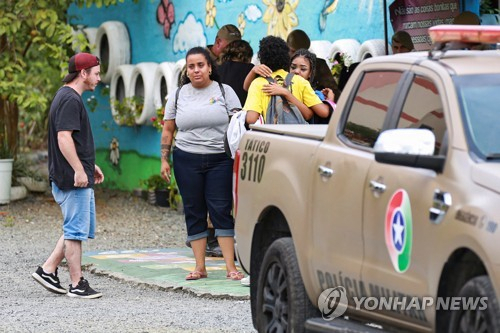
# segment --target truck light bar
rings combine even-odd
[[[434,43],[458,42],[467,43],[478,43],[491,44],[500,43],[500,26],[483,26],[461,25],[437,25],[428,29],[428,32],[431,38]]]

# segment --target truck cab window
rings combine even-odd
[[[355,144],[372,148],[382,128],[387,112],[388,108],[396,90],[397,84],[401,77],[402,73],[393,71],[380,71],[378,72],[369,72],[365,73],[360,84],[350,110],[343,133],[346,138]]]
[[[411,85],[399,118],[397,128],[423,128],[431,130],[434,134],[436,139],[435,150],[435,155],[439,154],[443,142],[443,138],[446,131],[446,127],[443,110],[443,105],[436,86],[431,80],[421,76],[415,76]]]

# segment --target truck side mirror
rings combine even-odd
[[[396,165],[422,168],[434,170],[439,173],[444,169],[445,156],[434,156],[435,142],[435,137],[432,131],[425,129],[406,129],[398,129],[386,130],[380,134],[374,146],[375,158],[377,162]]]

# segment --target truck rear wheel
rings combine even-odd
[[[257,328],[259,332],[304,332],[304,326],[306,319],[314,314],[314,309],[306,293],[299,269],[292,238],[280,238],[272,243],[265,254],[257,282],[256,317]]]
[[[458,296],[466,299],[470,298],[474,301],[479,299],[477,307],[452,311],[450,325],[448,332],[458,333],[477,332],[500,332],[500,321],[498,301],[490,280],[488,276],[484,275],[475,277],[466,282],[461,289]],[[481,302],[486,298],[486,303]]]

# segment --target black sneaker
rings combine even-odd
[[[88,281],[81,277],[79,282],[77,286],[75,287],[74,287],[70,284],[69,288],[69,292],[66,294],[70,297],[86,298],[89,299],[98,298],[102,296],[102,293],[96,291],[92,289],[89,285]]]
[[[50,291],[54,293],[61,294],[66,294],[67,290],[61,287],[60,282],[57,276],[57,270],[53,273],[47,273],[39,266],[36,271],[36,272],[32,274],[32,277],[45,288]]]

